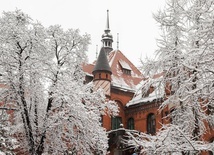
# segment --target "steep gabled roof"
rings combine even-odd
[[[144,78],[142,74],[128,59],[121,51],[117,50],[110,52],[108,56],[108,62],[111,69],[112,75],[111,74],[112,82],[112,86],[118,89],[120,89],[126,91],[130,91],[135,92],[136,88],[136,87]],[[92,75],[93,66],[97,67],[94,65],[98,63],[96,61],[92,64],[88,64],[83,66],[83,70],[89,75]],[[131,75],[128,75],[123,73],[123,69],[129,69],[131,73]]]
[[[112,82],[113,86],[117,87],[121,87],[123,89],[131,90],[135,90],[136,85],[140,83],[139,82],[143,80],[144,78],[141,72],[134,66],[132,62],[130,62],[128,58],[119,50],[115,50],[115,51],[110,52],[109,57],[109,64],[112,70]],[[132,75],[125,74],[123,73],[123,69],[130,70],[131,74]]]

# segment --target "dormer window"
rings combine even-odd
[[[128,63],[123,60],[119,60],[119,63],[122,69],[122,72],[127,75],[131,75],[131,70],[132,70]]]
[[[126,69],[122,68],[123,73],[129,75],[131,75],[131,70]]]

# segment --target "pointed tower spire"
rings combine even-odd
[[[107,55],[114,49],[112,47],[113,37],[110,32],[109,19],[109,10],[107,10],[107,16],[106,29],[104,30],[104,34],[102,36],[102,40],[101,40],[103,44],[104,49],[105,47],[106,55]]]
[[[107,10],[107,16],[106,29],[108,31],[110,31],[109,22],[109,10]]]
[[[111,69],[109,65],[109,64],[106,54],[106,49],[103,47],[102,47],[99,54],[98,58],[96,62],[96,64],[92,72],[92,74],[93,74],[98,71],[110,72],[108,73],[112,74]]]
[[[110,67],[109,64],[106,54],[105,48],[103,47],[102,47],[99,54],[98,59],[97,58],[96,64],[92,72],[93,76],[94,76],[93,80],[94,84],[94,90],[103,89],[104,92],[106,96],[110,96],[110,91],[111,85],[110,87],[111,81],[111,76],[112,72]]]

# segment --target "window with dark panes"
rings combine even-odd
[[[134,119],[133,118],[129,118],[128,120],[127,127],[128,129],[133,130],[134,130]]]
[[[122,118],[118,116],[114,117],[112,117],[111,121],[111,125],[112,129],[116,129],[120,128],[120,124],[122,123]]]
[[[156,132],[156,126],[155,115],[152,113],[148,115],[147,118],[147,133],[150,134],[154,135]]]

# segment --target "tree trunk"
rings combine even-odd
[[[45,129],[41,137],[38,148],[37,147],[36,153],[37,155],[41,155],[44,151],[44,144],[46,137],[46,131],[48,130]],[[54,98],[50,97],[49,96],[48,103],[46,111],[46,116],[45,120],[47,120],[48,118],[48,113],[51,108],[53,99]],[[52,94],[51,92],[50,94]],[[47,121],[43,121],[45,122]],[[45,124],[44,125],[45,127]]]

